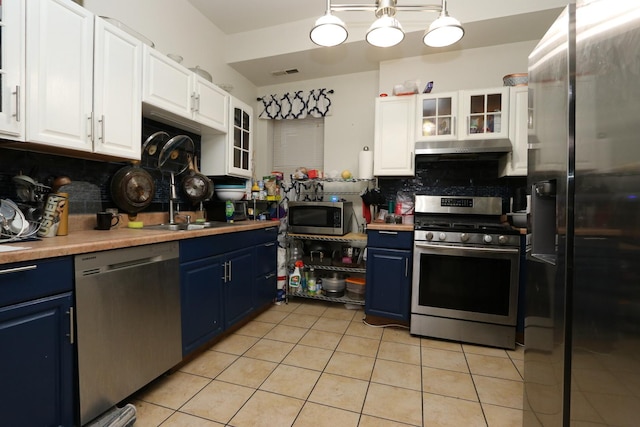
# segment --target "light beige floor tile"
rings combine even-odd
[[[278,363],[282,361],[294,346],[294,344],[281,341],[276,341],[264,338],[259,341],[250,349],[244,354],[244,357],[249,357]]]
[[[162,425],[162,427],[214,427],[225,426],[222,424],[207,420],[187,414],[176,412],[165,422]],[[136,421],[136,427],[138,425]]]
[[[235,427],[260,427],[291,426],[302,408],[305,401],[258,390],[232,419],[229,424]]]
[[[523,411],[521,410],[486,404],[482,405],[487,422],[488,427],[521,427],[523,424]]]
[[[347,321],[351,322],[357,314],[359,315],[363,314],[361,310],[354,310],[348,309],[341,305],[334,305],[327,308],[327,310],[323,313],[322,317],[330,318]]]
[[[367,381],[371,379],[375,358],[336,351],[331,358],[324,372],[340,375]]]
[[[463,350],[466,353],[471,354],[475,354],[491,356],[498,357],[508,358],[506,350],[497,348],[481,346],[477,345],[469,344],[462,344]]]
[[[522,409],[523,403],[523,385],[522,381],[514,381],[477,375],[473,375],[473,379],[477,389],[481,404],[491,404],[508,407],[516,409]]]
[[[264,336],[264,338],[291,343],[296,343],[307,333],[308,329],[299,327],[279,324],[277,325]]]
[[[371,383],[368,390],[364,406],[362,413],[368,415],[393,421],[414,425],[422,425],[422,414],[421,410],[422,400],[422,394],[417,391],[385,385],[375,383]]]
[[[257,342],[260,338],[251,336],[235,334],[231,334],[220,341],[211,347],[210,350],[214,350],[237,355],[241,355]]]
[[[469,370],[464,353],[460,352],[423,347],[421,350],[422,354],[421,361],[423,366],[426,366],[435,368],[446,369],[460,372],[469,373]]]
[[[381,327],[370,326],[362,322],[362,320],[355,318],[350,324],[345,334],[355,336],[380,340],[384,331]]]
[[[181,372],[178,371],[170,375],[159,378],[143,389],[140,393],[136,395],[136,399],[177,410],[179,408],[207,385],[211,381],[210,379]]]
[[[367,415],[361,415],[360,422],[358,427],[406,427],[411,425],[407,424],[393,421]],[[421,426],[421,424],[416,424],[416,426]]]
[[[421,366],[391,361],[389,360],[377,359],[375,365],[371,379],[372,382],[399,387],[420,391],[422,386],[421,381]]]
[[[261,315],[256,316],[254,320],[270,323],[275,323],[275,324],[279,323],[288,316],[288,312],[278,311],[267,310],[260,314]]]
[[[246,387],[214,380],[182,407],[179,411],[221,423],[227,423],[255,392],[253,388]]]
[[[282,363],[299,367],[321,371],[325,368],[329,360],[333,353],[333,350],[319,348],[302,345],[296,345],[282,362]]]
[[[522,360],[512,359],[513,362],[520,376],[520,379],[523,380],[524,378],[524,360]]]
[[[474,354],[466,354],[467,361],[472,374],[487,376],[517,381],[521,379],[520,375],[510,358],[499,357]]]
[[[412,345],[389,341],[381,341],[377,357],[383,359],[418,365],[420,365],[421,351],[420,346]]]
[[[298,306],[293,312],[300,314],[304,314],[309,315],[316,316],[320,317],[325,312],[329,305],[323,302],[319,301],[308,300]]]
[[[232,363],[236,360],[238,356],[216,351],[205,351],[179,369],[183,372],[206,377],[213,379]]]
[[[301,412],[293,425],[295,427],[358,427],[359,413],[343,410],[310,402],[306,402]]]
[[[340,341],[336,349],[338,351],[372,357],[376,357],[380,344],[380,340],[347,335],[344,335]]]
[[[328,332],[332,332],[340,334],[344,334],[350,323],[350,321],[330,318],[324,317],[320,317],[314,324],[311,328],[311,330],[320,330]]]
[[[387,341],[391,342],[407,344],[416,346],[420,346],[421,337],[411,336],[408,328],[402,328],[388,327],[384,329],[382,337],[382,341]]]
[[[281,325],[295,326],[302,328],[310,328],[319,318],[318,316],[314,316],[310,315],[294,313],[289,313],[286,318],[282,320]]]
[[[309,401],[329,406],[357,412],[361,411],[367,389],[368,383],[369,382],[331,374],[323,373],[317,383],[308,399]]]
[[[455,351],[462,352],[462,345],[457,342],[447,341],[435,339],[425,338],[421,338],[421,346],[424,347],[438,349],[442,350]]]
[[[434,394],[438,394],[461,399],[469,400],[477,402],[479,401],[471,375],[467,373],[458,372],[449,370],[426,367],[422,367],[422,379],[423,391]]]
[[[517,344],[515,350],[506,350],[508,356],[513,360],[524,360],[524,346],[518,345]]]
[[[343,335],[337,333],[329,332],[318,330],[309,330],[305,336],[300,340],[298,344],[327,349],[334,350],[337,346],[339,342]]]
[[[270,375],[277,365],[276,363],[245,357],[240,357],[231,365],[217,377],[218,380],[254,388],[258,388],[263,381]]]
[[[485,421],[481,407],[479,403],[460,399],[428,393],[423,393],[423,400],[424,425],[431,427],[458,427],[462,426],[469,427],[486,427]]]
[[[296,310],[301,304],[300,302],[294,302],[293,300],[289,300],[287,303],[275,304],[271,305],[269,309],[269,310],[276,311],[280,311],[291,312]]]
[[[139,400],[132,400],[131,402],[136,408],[136,421],[135,423],[136,427],[155,427],[159,426],[173,414],[174,410]]]
[[[286,365],[280,364],[260,387],[261,390],[272,392],[304,400],[308,397],[322,372]]]
[[[248,323],[240,328],[235,334],[244,335],[261,338],[273,328],[276,324],[253,320]]]

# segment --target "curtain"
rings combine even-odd
[[[329,96],[334,90],[320,89],[313,89],[309,91],[302,91],[288,92],[281,95],[279,94],[266,95],[257,99],[263,103],[263,109],[259,116],[260,119],[304,119],[309,115],[317,118],[324,117],[330,114],[331,101]]]

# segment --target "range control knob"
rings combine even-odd
[[[431,241],[433,238],[433,234],[430,230],[429,232],[426,232],[425,236],[426,240]]]
[[[486,243],[491,243],[493,239],[491,235],[484,235],[483,240]]]
[[[508,242],[508,238],[506,236],[502,235],[501,234],[498,238],[498,242],[500,245],[504,245]]]
[[[444,241],[446,238],[446,234],[444,232],[440,232],[438,237],[440,241]]]
[[[469,241],[470,237],[471,236],[467,233],[461,233],[460,236],[460,240],[461,242],[465,242]]]

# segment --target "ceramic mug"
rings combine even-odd
[[[96,229],[101,230],[108,230],[118,225],[120,219],[118,214],[116,215],[112,212],[99,212],[96,214],[97,224]]]

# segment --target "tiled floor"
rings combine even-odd
[[[181,426],[198,427],[222,426],[253,427],[259,426],[368,427],[396,426],[509,427],[522,425],[523,363],[523,348],[512,351],[413,337],[403,328],[386,328],[367,326],[363,322],[363,310],[350,310],[339,304],[298,298],[288,304],[274,306],[231,335],[216,344],[171,375],[158,379],[134,396],[137,413],[136,427],[156,426],[169,427]]]

